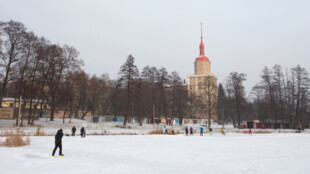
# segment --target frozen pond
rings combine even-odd
[[[8,148],[0,147],[0,169],[1,173],[6,174],[20,173],[27,174],[123,174],[190,174],[204,174],[208,173],[213,174],[253,174],[260,173],[281,174],[288,173],[286,174],[310,173],[310,134],[256,134],[251,136],[246,134],[229,134],[225,136],[215,133],[212,137],[208,135],[201,137],[197,135],[187,137],[183,135],[144,135],[122,136],[89,136],[84,139],[78,137],[63,137],[63,148],[64,158],[54,157],[50,157],[54,146],[54,137],[31,137],[31,145],[19,148]]]

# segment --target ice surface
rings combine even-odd
[[[63,137],[63,148],[64,158],[54,157],[50,157],[54,146],[54,137],[50,136],[40,137],[31,136],[31,145],[18,148],[12,148],[0,147],[0,170],[2,174],[13,174],[17,173],[30,174],[192,174],[270,174],[297,174],[309,173],[310,169],[309,160],[310,162],[310,134],[290,134],[284,133],[280,134],[276,133],[272,134],[253,134],[253,135],[230,133],[224,136],[216,132],[213,136],[207,135],[201,137],[196,134],[194,136],[174,135],[153,135],[109,136],[89,136],[82,138],[78,136],[74,137]]]

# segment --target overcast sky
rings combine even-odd
[[[183,79],[194,72],[194,60],[199,54],[200,32],[200,23],[203,22],[203,31],[205,47],[205,52],[211,62],[211,70],[218,78],[218,82],[223,82],[230,72],[235,71],[247,74],[247,80],[245,84],[248,92],[260,79],[259,75],[265,65],[271,67],[276,64],[280,64],[285,68],[290,68],[299,64],[310,72],[310,0],[220,0],[151,0],[65,0],[0,0],[0,21],[15,20],[24,23],[28,30],[33,31],[39,36],[43,36],[54,43],[65,44],[75,47],[80,53],[80,58],[84,59],[86,72],[99,75],[106,73],[112,78],[116,78],[120,67],[126,60],[129,54],[133,55],[140,70],[147,65],[159,67],[166,67],[169,72],[178,71]]]

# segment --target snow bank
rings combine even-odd
[[[68,119],[66,119],[64,124],[62,119],[56,119],[52,122],[44,118],[39,119],[41,120],[35,121],[35,126],[30,126],[26,124],[19,129],[31,135],[35,135],[38,127],[48,135],[54,135],[58,129],[63,129],[65,134],[71,134],[71,129],[74,125],[77,129],[76,134],[79,134],[80,127],[84,126],[88,135],[92,134],[95,135],[104,135],[127,134],[133,134],[144,135],[148,133],[153,130],[153,124],[144,124],[142,127],[137,124],[128,124],[127,128],[122,128],[122,123],[107,122],[103,123],[94,123],[82,120],[76,119],[72,119],[70,124]],[[192,124],[167,126],[163,124],[156,125],[156,130],[163,130],[165,126],[169,129],[173,129],[177,133],[184,133],[185,126],[193,127],[194,132],[198,133],[200,127],[204,127],[204,132],[208,132],[207,125]],[[13,131],[13,132],[17,130],[15,126],[15,120],[0,120],[0,134],[4,132]],[[297,130],[281,129],[274,130],[272,129],[253,129],[253,133],[259,132],[262,133],[295,133]],[[225,125],[225,133],[242,133],[247,132],[248,129],[236,129],[231,125]],[[216,133],[220,132],[222,125],[212,124],[211,126],[214,132]],[[310,130],[306,130],[305,133],[309,133]],[[24,123],[27,123],[26,119]]]

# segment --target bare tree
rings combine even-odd
[[[158,90],[157,86],[158,87],[157,83],[158,77],[157,79],[158,71],[156,67],[145,66],[147,67],[144,67],[141,73],[141,77],[143,84],[142,83],[143,88],[143,92],[144,92],[142,97],[144,111],[143,112],[144,115],[148,116],[149,120],[151,120],[154,122],[156,121],[154,120],[152,120],[153,113],[153,106],[159,106],[159,103],[157,102],[159,97],[157,96]]]
[[[278,97],[277,102],[277,103],[281,104],[279,105],[280,113],[280,118],[282,121],[283,124],[285,119],[286,119],[285,112],[285,102],[284,97],[285,89],[284,82],[284,78],[281,66],[279,65],[275,65],[273,68],[273,77],[275,88],[275,92]],[[275,122],[277,121],[276,119]]]
[[[2,34],[6,39],[4,43],[4,50],[0,56],[1,60],[1,67],[4,68],[5,74],[4,72],[4,77],[2,81],[2,88],[0,96],[0,106],[2,106],[2,100],[6,93],[6,90],[10,75],[14,69],[13,68],[18,61],[21,57],[24,50],[24,45],[23,45],[25,38],[25,34],[26,30],[25,26],[21,23],[15,21],[11,21],[4,23],[1,24],[2,27],[0,29]]]
[[[142,87],[142,91],[140,91],[141,99],[141,106],[143,109],[141,114],[149,118],[149,119],[152,118],[153,110],[153,105],[157,104],[156,103],[157,90],[156,85],[157,81],[156,77],[158,73],[158,70],[154,67],[153,67],[148,66],[144,67],[141,73]],[[142,125],[142,120],[143,122],[144,117],[139,120],[140,121],[140,125]]]
[[[170,86],[169,95],[170,97],[168,98],[170,102],[169,103],[169,108],[171,120],[170,124],[172,124],[175,118],[177,118],[179,119],[179,123],[182,124],[182,120],[188,109],[188,102],[189,102],[188,98],[188,94],[187,87],[186,87],[178,73],[175,71],[173,71],[169,77],[170,77],[169,82],[170,80]]]
[[[107,112],[109,113],[108,111],[111,110],[111,114],[115,116],[118,114],[127,112],[123,110],[125,110],[124,107],[126,105],[125,100],[124,93],[125,93],[122,87],[122,82],[119,80],[113,80],[109,83],[111,84],[110,87],[111,88],[110,91],[108,98],[109,103],[108,108],[111,108],[106,110],[108,110]]]
[[[167,71],[165,67],[164,69],[163,67],[158,70],[157,79],[157,83],[156,83],[158,91],[158,100],[156,105],[157,107],[158,118],[159,116],[160,118],[161,114],[165,116],[167,122],[168,119],[167,110],[166,86],[167,87],[169,83],[169,76]]]
[[[295,87],[294,94],[296,102],[295,109],[295,118],[297,122],[298,120],[303,128],[304,125],[303,119],[304,120],[302,112],[302,105],[305,106],[306,106],[306,104],[309,92],[310,82],[309,75],[305,68],[303,68],[298,65],[296,67],[292,68],[292,76],[294,76],[296,80],[294,85]]]
[[[240,119],[242,108],[242,104],[244,103],[245,99],[244,95],[245,95],[244,87],[242,83],[246,80],[246,74],[235,72],[231,72],[229,78],[228,76],[229,81],[229,85],[231,92],[232,90],[233,97],[235,104],[235,113],[237,117],[237,120],[238,128],[240,128]]]
[[[51,113],[50,120],[53,121],[54,119],[54,113],[57,106],[57,94],[60,85],[63,80],[67,70],[70,70],[75,68],[79,68],[80,63],[77,59],[78,53],[73,47],[66,46],[66,45],[62,48],[57,45],[51,45],[48,50],[49,52],[47,61],[48,61],[49,72],[48,73],[48,101],[51,107]]]
[[[273,127],[276,128],[277,118],[278,117],[277,113],[276,96],[275,92],[276,90],[275,81],[274,83],[273,77],[272,70],[271,70],[267,67],[265,67],[262,72],[261,78],[264,79],[260,82],[261,84],[263,89],[264,87],[266,94],[268,94],[269,101],[271,105],[271,109],[273,114]]]
[[[211,125],[211,118],[213,114],[217,114],[214,112],[216,107],[217,101],[217,86],[216,81],[212,76],[208,76],[206,77],[205,77],[203,86],[204,90],[202,91],[204,91],[201,95],[203,103],[203,110],[207,112],[208,120],[208,126],[210,129]]]

